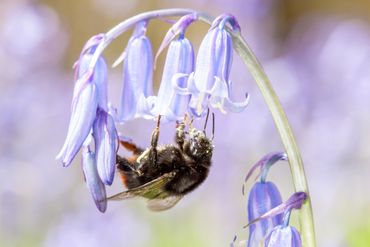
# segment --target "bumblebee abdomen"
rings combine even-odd
[[[204,182],[208,175],[209,169],[205,167],[199,166],[195,168],[188,166],[184,166],[177,170],[176,173],[175,177],[165,186],[165,190],[172,194],[179,195],[184,195],[192,191],[197,188],[200,184]]]

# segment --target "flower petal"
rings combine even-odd
[[[138,25],[126,48],[126,58],[123,66],[124,74],[123,85],[118,116],[121,122],[124,122],[133,118],[138,114],[142,114],[137,110],[138,101],[142,94],[145,98],[153,94],[152,93],[153,58],[152,49],[149,39],[145,36],[146,22]]]
[[[95,84],[90,82],[87,82],[85,87],[79,92],[81,93],[75,97],[73,107],[67,137],[64,144],[62,149],[57,156],[57,160],[61,158],[64,166],[69,166],[75,156],[81,147],[91,130],[92,125],[95,119],[98,102],[97,101],[97,92]],[[75,83],[79,84],[80,82]]]
[[[170,121],[167,117],[168,113],[172,113],[171,120],[180,120],[187,109],[187,105],[191,96],[185,95],[179,95],[174,87],[174,83],[179,90],[187,87],[187,79],[185,75],[189,74],[193,71],[194,63],[194,55],[192,46],[189,40],[181,36],[178,40],[172,41],[168,50],[161,83],[158,93],[156,104],[153,110],[153,115],[161,115],[164,121]],[[176,83],[172,82],[176,77]]]
[[[249,222],[247,226],[254,224],[259,221],[262,220],[273,217],[280,214],[284,212],[290,211],[293,209],[299,209],[307,198],[307,194],[304,192],[296,192],[285,202],[284,202],[277,206],[273,208],[264,214],[253,220]]]
[[[118,137],[113,118],[108,113],[101,109],[98,109],[97,116],[93,126],[93,134],[95,143],[96,157],[99,175],[103,183],[107,185],[111,185],[113,181],[114,177],[115,168],[116,160],[116,155],[118,147]]]
[[[218,28],[207,33],[201,43],[199,48],[198,53],[196,60],[196,65],[194,73],[194,83],[198,91],[205,92],[209,90],[213,87],[214,79],[218,70],[219,59],[216,55],[216,49],[218,53],[218,47],[216,47],[215,41],[218,35]]]
[[[155,117],[155,116],[152,112],[157,100],[157,97],[153,96],[145,97],[144,94],[140,94],[140,95],[138,98],[137,107],[136,105],[137,111],[135,118],[139,118],[141,117],[145,119],[154,119]]]
[[[108,110],[107,105],[107,96],[108,98],[107,91],[108,84],[107,79],[107,66],[104,58],[103,57],[99,57],[95,66],[94,71],[92,75],[92,81],[96,84],[97,88],[97,92],[98,106],[106,111]],[[85,55],[81,57],[78,68],[78,77],[81,78],[84,74],[88,72],[88,68],[91,60],[93,56],[92,54],[85,54]]]
[[[95,154],[86,147],[85,147],[82,154],[82,166],[85,177],[86,183],[88,188],[97,207],[100,212],[105,212],[107,207],[107,203],[105,187],[99,177],[96,165]]]
[[[184,78],[189,77],[187,74],[183,74],[179,73],[173,76],[171,81],[172,87],[174,92],[180,95],[190,95],[191,93],[187,86],[180,86],[184,84],[182,82]]]
[[[240,102],[234,102],[229,99],[229,97],[225,98],[225,99],[223,102],[222,108],[226,110],[225,111],[229,112],[238,113],[242,112],[248,105],[249,103],[249,98],[250,98],[248,93],[246,93],[246,98],[244,101]]]
[[[302,243],[299,232],[293,227],[291,226],[276,226],[266,238],[265,242],[264,243],[264,247],[282,247],[280,246],[289,247],[301,247]]]
[[[81,147],[91,130],[94,119],[96,115],[96,111],[98,106],[103,109],[107,110],[107,67],[103,58],[99,57],[94,68],[90,70],[89,65],[91,61],[94,50],[104,38],[104,34],[100,34],[92,37],[85,45],[81,53],[80,58],[75,65],[75,69],[76,81],[73,94],[72,105],[72,112],[66,140],[61,151],[57,156],[57,159],[62,159],[64,166],[68,166],[72,161]]]
[[[281,195],[276,186],[271,182],[257,182],[252,188],[249,195],[248,204],[248,219],[250,222],[282,203]],[[259,246],[259,244],[266,234],[270,232],[275,226],[281,224],[283,220],[283,215],[282,213],[273,217],[256,222],[255,224],[249,225],[249,232],[248,247]]]

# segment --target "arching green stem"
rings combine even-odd
[[[250,48],[239,32],[234,32],[230,31],[234,42],[234,46],[236,51],[240,56],[247,67],[258,86],[272,115],[283,144],[287,153],[294,185],[297,192],[300,191],[306,192],[308,196],[305,202],[299,212],[299,219],[301,231],[303,246],[308,247],[314,247],[316,246],[312,208],[307,181],[301,156],[292,131],[285,113],[277,96],[265,72]],[[208,23],[212,23],[212,18],[204,14],[199,14],[199,18]]]
[[[311,203],[307,182],[301,157],[295,139],[284,111],[276,94],[266,74],[248,45],[239,32],[235,32],[229,29],[233,39],[235,49],[242,59],[256,82],[261,92],[272,115],[276,126],[279,133],[288,156],[293,182],[295,187],[295,191],[302,191],[307,193],[308,197],[306,201],[299,212],[300,224],[303,246],[308,247],[316,247],[315,241],[314,226]],[[90,70],[93,70],[97,60],[103,51],[110,43],[113,40],[125,31],[141,21],[148,19],[170,16],[181,16],[197,12],[190,9],[165,9],[161,10],[147,12],[137,15],[126,20],[116,26],[105,34],[104,41],[98,45],[89,66]],[[198,13],[199,19],[209,24],[215,19],[206,14],[202,13]]]
[[[172,16],[181,16],[189,14],[196,13],[196,11],[191,9],[161,9],[163,10],[158,10],[146,12],[139,14],[125,20],[117,25],[111,29],[104,35],[104,39],[97,47],[91,60],[89,68],[92,72],[94,68],[99,57],[103,52],[106,47],[115,39],[124,32],[131,28],[138,23],[142,21],[157,18]]]
[[[307,193],[308,197],[306,201],[299,212],[300,225],[303,245],[307,247],[314,247],[316,246],[312,208],[307,181],[301,156],[292,131],[285,113],[277,96],[267,76],[258,61],[245,41],[240,34],[233,35],[233,37],[235,48],[248,68],[256,82],[261,92],[272,115],[286,151],[288,158],[293,181],[295,187],[295,191],[302,191]]]

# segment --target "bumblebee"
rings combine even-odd
[[[134,154],[127,158],[117,155],[117,169],[127,190],[118,194],[109,197],[108,200],[121,200],[136,197],[143,197],[148,199],[148,209],[155,211],[161,211],[166,210],[174,206],[182,197],[196,188],[207,178],[211,164],[213,149],[213,134],[211,139],[206,136],[205,128],[207,124],[207,119],[203,131],[193,128],[190,122],[188,131],[185,130],[186,126],[184,121],[177,124],[175,138],[175,144],[158,145],[158,141],[160,130],[160,117],[158,117],[157,125],[152,133],[151,140],[151,146],[145,150],[139,147],[130,140],[126,139],[120,140],[120,144],[125,148]],[[214,129],[214,115],[213,117],[213,131]]]

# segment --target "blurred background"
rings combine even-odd
[[[148,212],[142,199],[110,203],[106,214],[99,214],[84,183],[79,156],[70,168],[63,168],[55,157],[62,145],[67,132],[73,86],[72,66],[85,42],[91,36],[108,30],[121,21],[140,12],[162,8],[183,7],[204,11],[214,16],[227,12],[232,13],[238,18],[244,36],[260,60],[280,98],[290,120],[302,153],[312,198],[318,246],[332,247],[359,246],[370,246],[370,151],[369,147],[370,139],[370,0],[317,0],[305,1],[283,0],[188,0],[184,1],[92,0],[73,1],[69,0],[0,0],[0,243],[0,247],[27,246],[128,246],[132,247],[149,246],[228,246],[236,233],[239,241],[247,238],[247,232],[242,227],[247,222],[246,197],[240,193],[244,178],[251,165],[268,152],[282,150],[282,146],[270,115],[256,86],[245,67],[235,53],[232,74],[235,99],[241,99],[247,90],[251,95],[250,106],[241,114],[216,114],[215,150],[212,169],[206,182],[169,211],[161,213]],[[120,132],[135,139],[142,147],[148,146],[154,122],[138,120],[119,127]],[[282,162],[272,168],[269,178],[278,185],[285,200],[293,191],[288,165]],[[169,25],[162,21],[152,21],[147,34],[157,49]],[[109,76],[111,101],[116,105],[121,87],[121,68],[111,69]],[[129,36],[130,31],[113,43],[105,52],[106,59],[111,65],[123,50]],[[197,48],[208,27],[202,23],[196,23],[189,29],[188,36]],[[174,124],[162,125],[161,143],[173,142]],[[117,176],[108,194],[117,193],[123,189]],[[156,89],[161,77],[161,65],[155,75]],[[159,65],[164,61],[165,56],[161,55]]]

